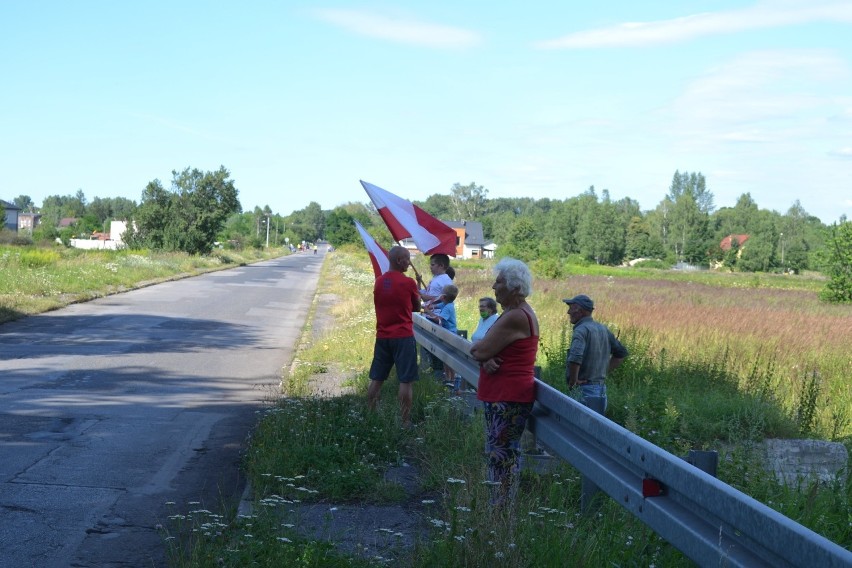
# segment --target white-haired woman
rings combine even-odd
[[[505,257],[494,267],[495,281],[492,287],[497,301],[503,307],[503,312],[483,339],[474,343],[471,348],[471,355],[481,363],[477,398],[483,402],[486,422],[486,450],[488,454],[488,480],[495,483],[491,502],[498,506],[515,495],[520,467],[520,440],[535,399],[534,384],[534,366],[538,347],[539,327],[536,315],[525,299],[532,293],[532,276],[529,269],[522,261]]]

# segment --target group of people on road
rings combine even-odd
[[[494,298],[484,297],[479,300],[480,323],[471,338],[470,355],[481,364],[477,396],[484,408],[488,478],[493,487],[492,505],[499,506],[514,498],[520,467],[520,441],[535,400],[534,366],[538,349],[540,331],[537,316],[527,301],[532,292],[532,273],[520,259],[504,258],[494,268]],[[383,383],[389,376],[392,368],[396,367],[399,384],[398,396],[403,427],[410,428],[413,397],[413,382],[418,379],[417,352],[413,329],[413,313],[431,305],[431,317],[448,329],[456,326],[454,302],[459,292],[449,274],[449,258],[445,255],[433,255],[429,261],[433,280],[426,287],[418,273],[417,281],[404,275],[411,265],[410,252],[399,245],[389,250],[390,270],[375,280],[374,299],[377,322],[373,359],[369,373],[368,404],[371,409],[376,409]],[[562,300],[568,305],[568,315],[574,327],[566,365],[566,380],[572,396],[601,413],[606,409],[606,376],[628,356],[628,351],[607,327],[593,319],[594,303],[586,294]],[[502,314],[497,313],[498,302],[502,308]],[[456,374],[451,368],[444,373]]]

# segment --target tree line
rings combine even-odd
[[[743,271],[785,271],[823,270],[827,259],[826,244],[830,231],[818,218],[807,213],[797,200],[784,214],[759,208],[749,193],[743,194],[734,206],[716,209],[713,195],[707,188],[705,177],[701,173],[675,172],[668,191],[656,208],[642,212],[638,202],[630,198],[612,200],[607,189],[599,192],[592,186],[579,195],[563,199],[504,198],[488,199],[488,189],[474,183],[453,186],[448,194],[435,194],[416,204],[439,219],[480,221],[486,238],[498,244],[498,255],[509,255],[529,262],[547,259],[570,259],[614,266],[642,258],[670,266],[678,263],[722,267]],[[359,241],[357,233],[346,231],[338,234],[336,227],[341,224],[335,217],[346,214],[381,232],[381,221],[367,206],[357,216],[351,204],[333,210],[328,216],[328,239],[334,244]],[[734,234],[731,249],[725,250],[720,246],[723,238]]]
[[[467,185],[453,184],[448,194],[437,193],[415,203],[438,219],[480,221],[486,240],[498,243],[497,256],[512,256],[534,264],[538,272],[557,277],[565,262],[616,265],[638,260],[646,265],[668,267],[681,263],[743,271],[820,271],[841,276],[833,295],[852,301],[850,267],[852,263],[852,232],[845,218],[830,228],[805,211],[797,199],[784,214],[760,208],[748,192],[740,196],[734,206],[718,208],[701,172],[675,172],[666,194],[655,208],[643,212],[635,199],[612,200],[607,190],[597,191],[593,186],[576,196],[560,199],[519,197],[490,199],[486,188],[473,182]],[[392,239],[371,203],[349,203],[324,211],[316,201],[285,216],[272,211],[268,205],[244,212],[228,170],[223,166],[211,173],[189,168],[173,172],[170,187],[155,179],[144,188],[139,204],[126,198],[94,198],[90,203],[80,189],[74,196],[48,196],[38,208],[25,194],[12,201],[24,211],[41,213],[41,223],[32,236],[37,241],[107,231],[112,219],[129,220],[125,241],[134,247],[207,254],[216,245],[234,248],[295,245],[326,240],[336,246],[362,243],[352,221],[357,220],[383,244],[390,246]],[[77,219],[70,227],[60,228],[61,219]],[[731,236],[729,248],[721,247],[722,239]]]

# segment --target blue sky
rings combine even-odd
[[[852,213],[852,1],[836,0],[590,2],[372,1],[355,2],[47,1],[0,0],[0,198],[30,195],[38,205],[46,195],[84,193],[89,198],[122,196],[138,201],[147,182],[157,178],[169,186],[172,170],[229,168],[245,209],[266,205],[285,215],[316,200],[324,209],[367,198],[359,183],[361,178],[411,200],[448,192],[454,183],[483,185],[492,197],[569,198],[592,186],[616,199],[631,197],[650,210],[664,198],[675,170],[704,173],[717,207],[731,206],[747,191],[761,208],[785,212],[795,201],[828,224]]]

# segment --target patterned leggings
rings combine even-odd
[[[492,483],[491,501],[492,505],[501,505],[507,500],[514,499],[517,489],[521,464],[520,441],[527,419],[530,415],[534,403],[498,402],[483,402],[485,418],[485,449],[488,456],[488,481]]]

